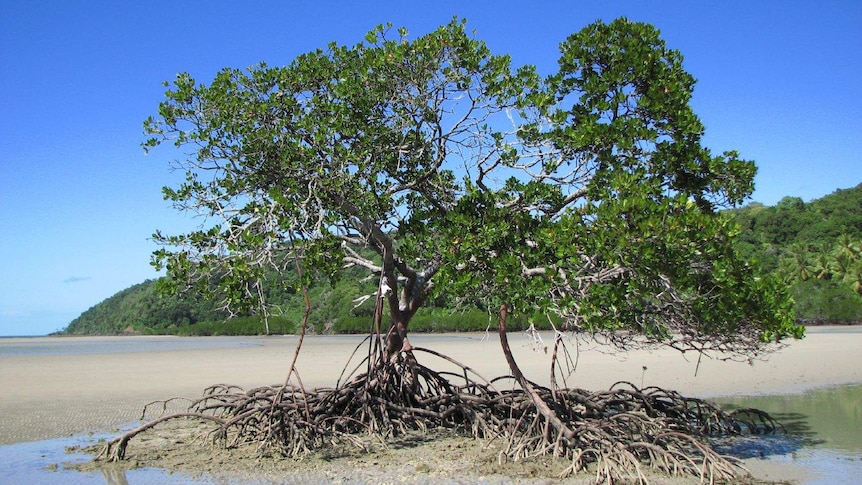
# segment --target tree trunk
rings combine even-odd
[[[390,326],[386,336],[386,358],[392,358],[400,352],[413,350],[407,337],[409,322],[421,306],[425,304],[424,280],[414,271],[401,271],[410,274],[400,291],[396,291],[397,281],[393,273],[386,279],[389,292],[383,295],[387,299],[390,312]]]
[[[408,351],[413,349],[407,338],[407,328],[409,321],[404,321],[400,319],[393,319],[386,337],[386,355],[388,359],[396,355],[401,351]]]

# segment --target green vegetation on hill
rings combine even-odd
[[[102,334],[110,335],[133,332],[150,333],[177,333],[178,329],[202,322],[225,318],[216,309],[214,303],[197,299],[193,295],[177,296],[162,295],[156,290],[156,280],[148,280],[123,290],[87,310],[69,324],[64,333],[73,335]]]
[[[122,291],[87,310],[69,324],[63,333],[73,335],[163,334],[189,336],[252,335],[265,334],[265,326],[259,317],[254,315],[230,316],[217,308],[216,303],[195,298],[194,295],[166,295],[158,292],[158,280],[148,280]],[[321,282],[308,289],[312,304],[309,320],[311,331],[317,333],[364,333],[369,331],[373,309],[373,298],[358,306],[354,300],[363,295],[370,295],[374,290],[374,283],[365,282],[357,286],[356,279],[343,279],[333,284]],[[492,315],[483,309],[453,310],[440,306],[421,309],[410,324],[412,332],[450,332],[483,331],[492,323]],[[304,310],[302,295],[289,292],[270,292],[268,301],[275,303],[282,312],[269,318],[269,329],[271,334],[288,334],[298,332]],[[529,318],[513,317],[510,329],[519,330],[529,326]],[[539,329],[547,319],[536,317],[536,325]]]
[[[791,287],[796,305],[797,320],[804,324],[851,323],[862,323],[862,183],[853,188],[840,190],[824,197],[807,203],[796,197],[785,197],[771,208],[757,203],[732,211],[742,230],[739,240],[739,247],[748,258],[757,261],[762,271],[779,275]]]
[[[840,190],[807,203],[796,197],[786,197],[772,208],[756,202],[731,212],[740,226],[739,247],[749,259],[755,260],[764,273],[777,273],[791,286],[796,305],[797,319],[805,324],[862,323],[862,183],[854,188]],[[248,315],[230,316],[218,309],[214,302],[198,299],[193,295],[164,295],[158,292],[156,280],[149,280],[124,290],[89,309],[69,324],[64,334],[116,334],[127,333],[193,335],[235,335],[264,334],[265,328],[259,317]],[[373,308],[372,299],[357,307],[354,299],[374,292],[374,281],[357,282],[362,278],[344,278],[334,284],[322,281],[309,289],[312,306],[309,322],[316,333],[363,333],[369,330]],[[437,306],[422,309],[411,322],[412,332],[483,331],[492,319],[487,311],[477,308],[461,311],[449,310],[444,302],[438,302]],[[269,320],[270,333],[280,334],[297,332],[303,313],[302,296],[294,292],[272,290],[267,300],[278,305],[282,312]],[[509,324],[511,329],[527,328],[529,319],[522,317]],[[537,327],[547,326],[545,319],[534,317]]]

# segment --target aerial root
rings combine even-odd
[[[461,372],[435,372],[411,358],[373,365],[370,373],[358,375],[341,386],[307,391],[289,384],[245,390],[235,386],[217,385],[207,388],[200,399],[191,402],[187,411],[160,416],[108,442],[97,459],[124,460],[130,439],[171,419],[191,419],[213,423],[210,438],[228,448],[248,444],[296,458],[336,444],[366,450],[374,441],[384,445],[391,438],[414,430],[447,429],[479,439],[505,439],[502,458],[514,461],[547,454],[569,460],[563,476],[594,468],[597,482],[612,482],[618,479],[643,481],[645,467],[672,475],[691,475],[712,482],[731,481],[747,474],[735,458],[720,456],[708,443],[708,437],[773,432],[779,427],[767,414],[753,409],[725,412],[711,403],[655,387],[640,389],[627,382],[617,383],[608,390],[593,392],[577,389],[551,390],[532,383],[531,387],[557,418],[552,422],[536,408],[532,395],[519,388],[511,376],[486,381],[461,364]]]
[[[557,430],[549,433],[547,419],[530,409],[507,432],[508,446],[505,453],[511,460],[548,454],[567,457],[571,464],[563,473],[563,477],[594,466],[598,483],[624,478],[637,481],[644,480],[643,468],[651,468],[667,474],[695,476],[707,481],[731,481],[747,474],[737,459],[717,454],[708,443],[709,438],[750,433],[774,432],[778,425],[765,413],[757,411],[757,425],[746,416],[746,421],[738,421],[734,412],[724,412],[716,406],[703,400],[682,397],[677,393],[654,387],[640,390],[630,383],[617,383],[609,391],[591,392],[578,389],[557,390],[555,398],[550,390],[533,385],[542,400],[546,402],[566,428],[572,431],[571,436]]]

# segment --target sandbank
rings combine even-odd
[[[202,349],[158,350],[183,337],[74,337],[78,341],[109,347],[133,339],[149,339],[145,351],[68,355],[19,355],[3,351],[6,347],[28,343],[28,339],[0,339],[0,417],[0,445],[64,437],[89,432],[108,431],[141,418],[141,410],[146,403],[174,397],[197,398],[207,386],[218,383],[233,384],[247,388],[283,382],[297,342],[297,336],[244,337],[242,346],[211,346]],[[565,379],[568,386],[602,390],[621,380],[640,386],[659,386],[697,397],[790,393],[826,386],[862,383],[862,327],[819,327],[810,329],[804,340],[794,341],[765,361],[733,362],[697,358],[668,349],[609,354],[599,348],[581,349],[576,355],[577,369]],[[412,335],[411,344],[441,352],[473,368],[481,377],[492,378],[509,373],[496,334]],[[304,387],[334,386],[362,337],[347,336],[306,336],[297,364]],[[514,355],[528,379],[544,384],[549,382],[550,352],[534,351],[525,336],[514,333],[509,338]],[[416,356],[428,367],[441,368],[448,364],[430,355],[420,353]],[[29,340],[41,343],[56,341],[59,346],[73,337],[43,337]],[[354,355],[350,370],[360,362]],[[361,356],[366,351],[364,346],[356,352]]]

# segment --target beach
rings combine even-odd
[[[0,385],[4,391],[0,404],[0,445],[114,430],[140,418],[145,403],[177,397],[197,398],[207,386],[220,383],[237,385],[246,388],[283,383],[296,347],[297,336],[249,337],[49,337],[0,339]],[[862,383],[862,329],[855,327],[812,327],[803,340],[793,342],[764,361],[741,362],[723,361],[686,355],[668,349],[611,354],[600,348],[570,349],[577,367],[566,379],[566,386],[596,390],[605,389],[619,381],[629,381],[638,386],[661,386],[694,397],[708,397],[797,393],[827,386]],[[303,383],[307,388],[335,385],[346,364],[351,371],[368,351],[361,336],[306,336],[296,365]],[[496,333],[482,334],[412,335],[413,346],[432,349],[471,367],[484,379],[509,374]],[[550,353],[533,347],[525,334],[512,333],[509,338],[516,359],[527,378],[542,384],[549,383]],[[440,369],[449,364],[428,354],[417,352],[417,358],[426,366]],[[543,334],[545,344],[552,345],[551,335]],[[68,352],[68,348],[76,346],[84,350]]]

